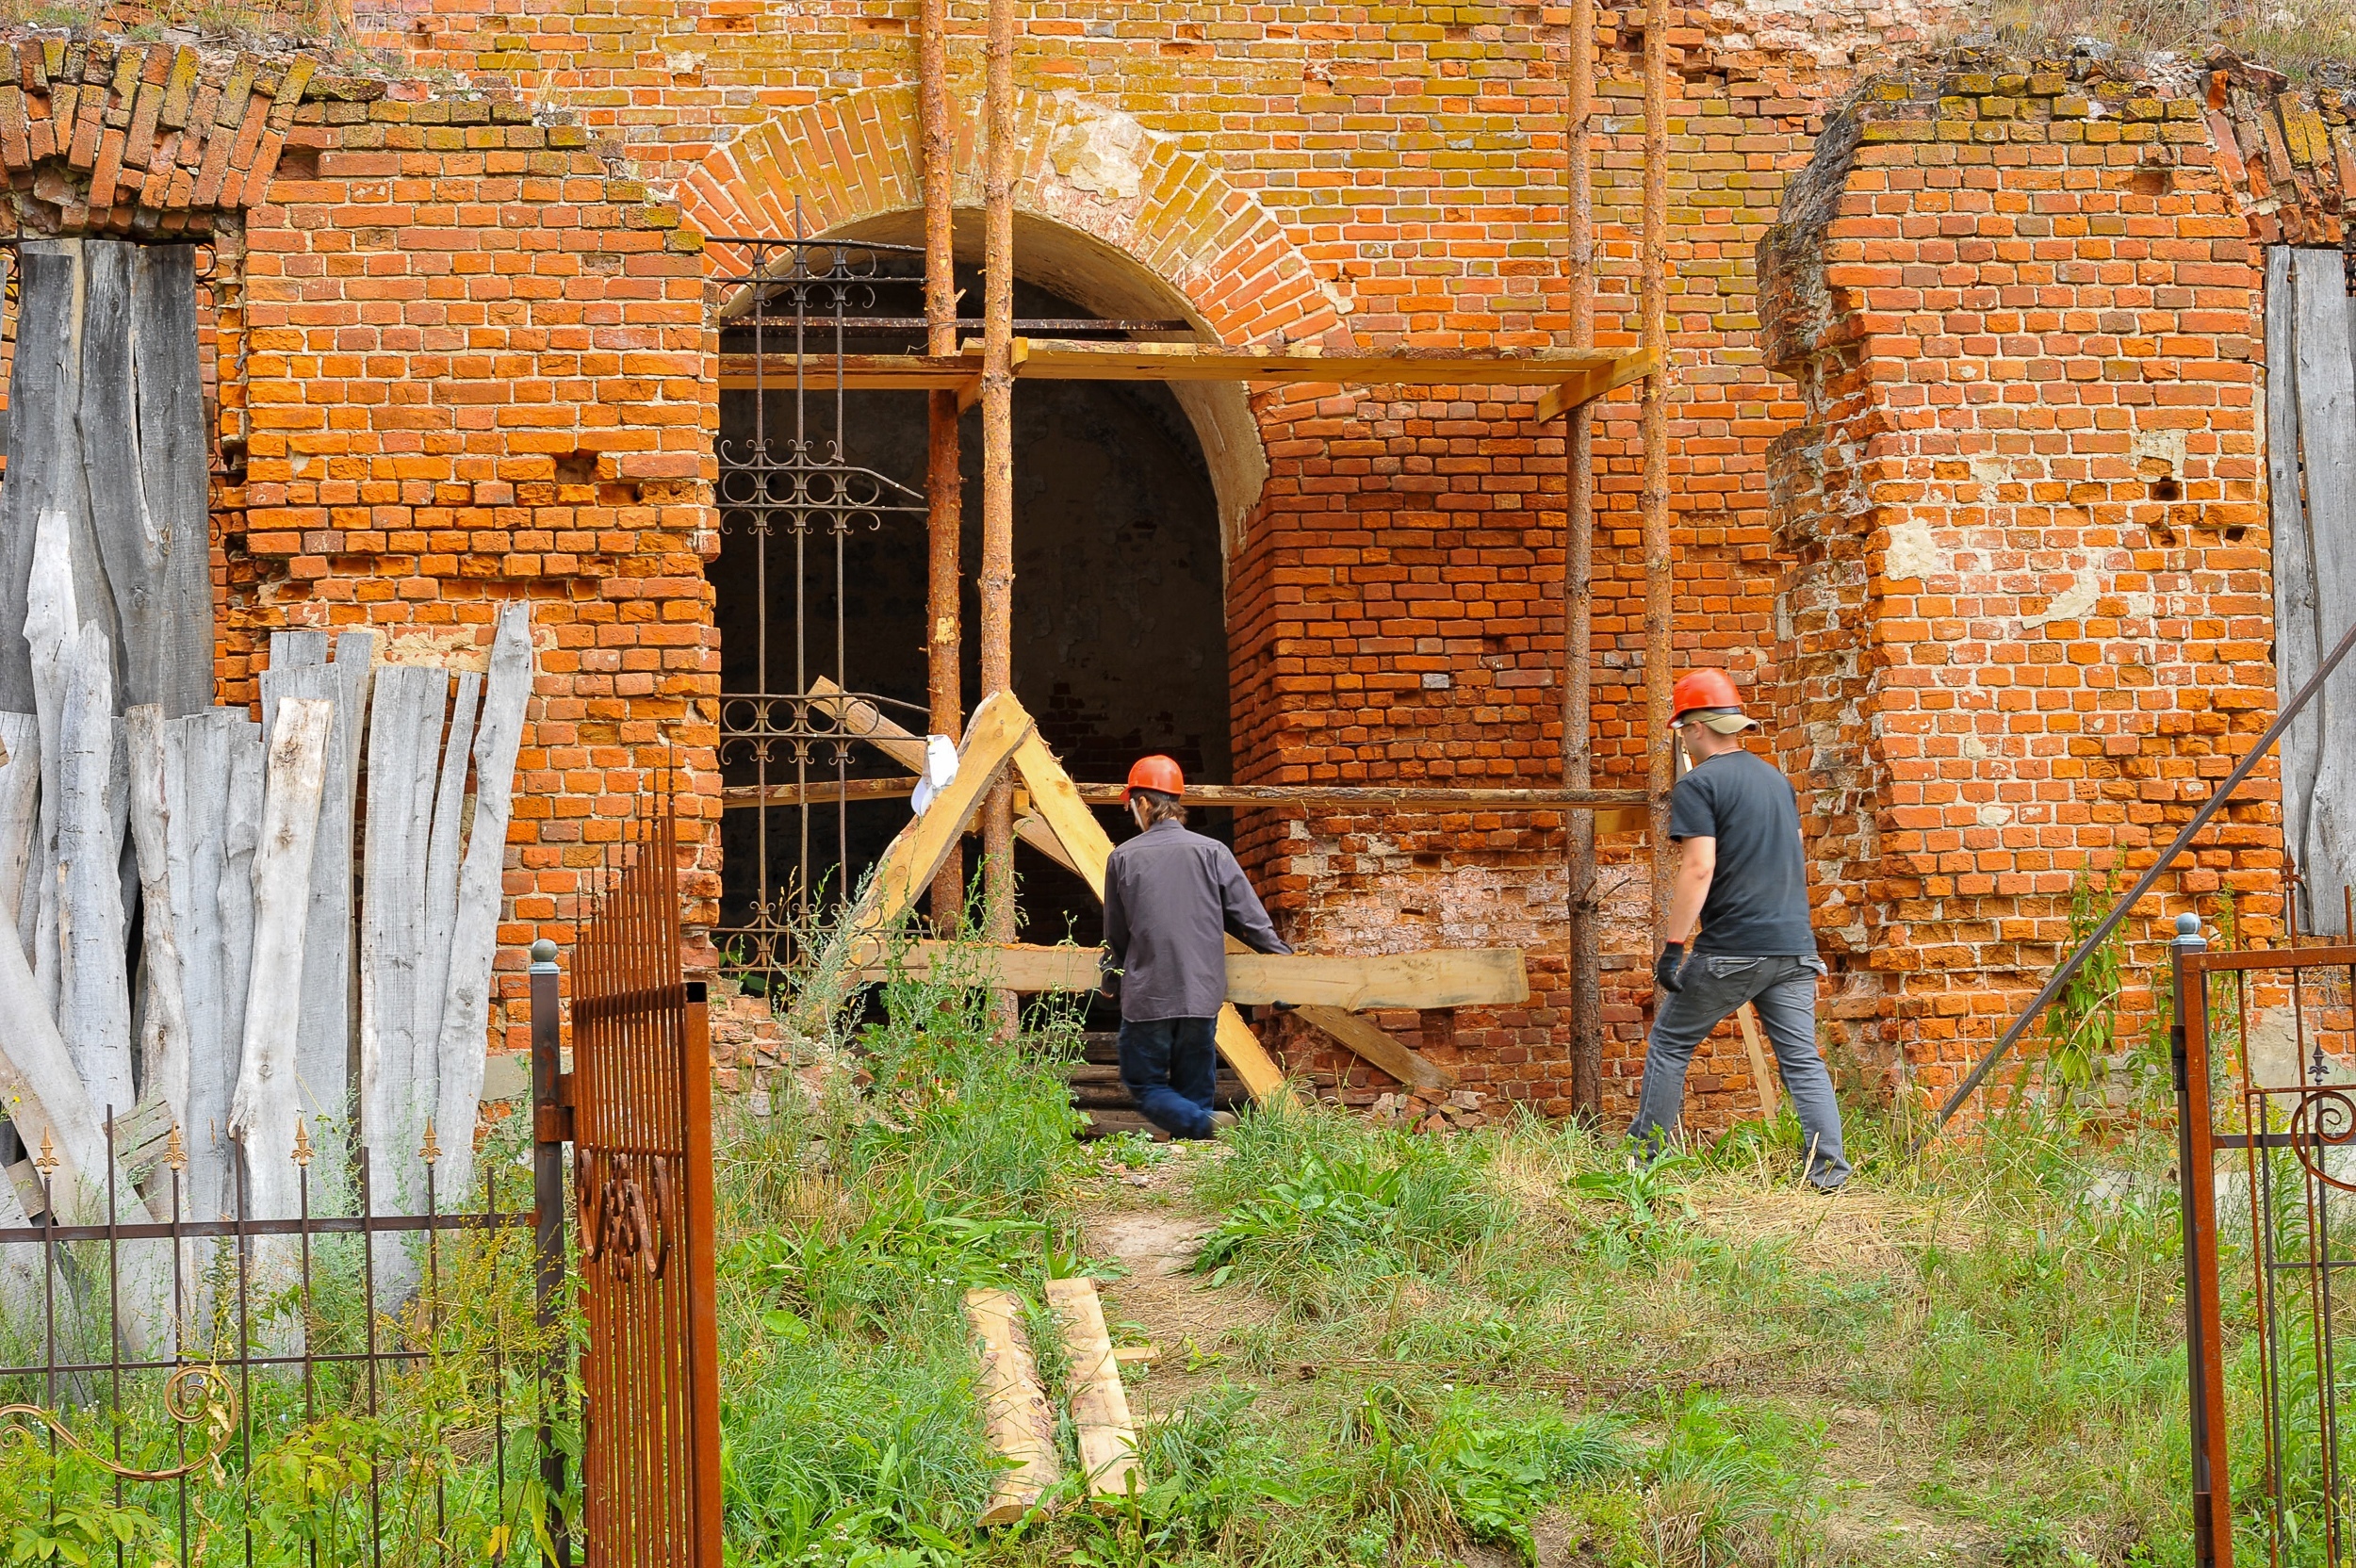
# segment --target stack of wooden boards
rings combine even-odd
[[[1015,1291],[975,1288],[967,1292],[966,1306],[983,1364],[981,1388],[986,1424],[993,1449],[1004,1462],[980,1522],[986,1525],[1012,1524],[1031,1514],[1063,1478],[1054,1416],[1024,1327],[1024,1303]],[[1137,1442],[1121,1372],[1124,1356],[1112,1346],[1093,1280],[1080,1278],[1047,1281],[1046,1304],[1069,1363],[1069,1403],[1087,1495],[1094,1508],[1114,1508],[1143,1485],[1136,1464]]]
[[[1018,837],[1081,876],[1101,900],[1112,841],[1011,692],[986,697],[968,725],[955,776],[894,840],[815,972],[836,982],[807,987],[794,1013],[801,1030],[814,1036],[852,985],[897,973],[928,972],[935,964],[955,965],[959,979],[1023,991],[1091,988],[1097,984],[1096,956],[1088,950],[1014,945],[983,949],[920,942],[893,948],[892,934],[927,887],[988,790],[1009,766],[1023,781],[1028,809],[1015,821]],[[1237,1010],[1236,1004],[1291,1004],[1300,1017],[1403,1084],[1441,1092],[1455,1086],[1455,1075],[1359,1015],[1363,1009],[1518,1004],[1530,994],[1520,950],[1445,950],[1365,956],[1254,955],[1229,938],[1229,1001],[1218,1016],[1218,1049],[1256,1102],[1287,1094],[1284,1077]],[[924,742],[822,678],[813,686],[814,703],[843,728],[912,769],[924,766]]]
[[[167,1183],[150,1179],[167,1143],[181,1154],[179,1217],[292,1217],[304,1201],[296,1144],[366,1150],[358,1176],[378,1214],[424,1211],[428,1128],[441,1129],[433,1184],[445,1209],[469,1189],[514,772],[532,676],[529,612],[519,604],[500,613],[486,672],[378,662],[374,632],[308,633],[274,635],[257,724],[237,708],[169,715],[155,703],[118,711],[108,680],[114,662],[105,631],[77,618],[55,513],[42,515],[28,615],[38,715],[0,714],[0,910],[15,914],[19,940],[0,942],[0,1089],[23,1143],[54,1162],[49,1189],[61,1220],[106,1217],[111,1117],[117,1217],[172,1218]],[[396,1301],[415,1284],[407,1249],[379,1247],[379,1298]],[[0,1184],[0,1227],[25,1221],[21,1184]],[[366,792],[365,866],[354,910],[356,805]],[[324,1213],[337,1181],[311,1187],[310,1210]],[[0,1275],[25,1272],[29,1260],[0,1257]]]

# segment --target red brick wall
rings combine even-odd
[[[2266,725],[2274,705],[2262,462],[2262,268],[2235,197],[2220,179],[2201,106],[2088,67],[1966,57],[1949,72],[1881,79],[1826,140],[1769,247],[1767,304],[1776,364],[1800,378],[1809,419],[1776,447],[1787,625],[1778,645],[1792,716],[1781,755],[1803,789],[1821,874],[1818,925],[1839,971],[1841,1032],[1887,1078],[1941,1091],[2041,980],[2065,938],[2072,875],[2139,873]],[[2135,960],[2155,964],[2168,917],[2229,887],[2240,893],[2243,935],[2263,939],[2279,912],[2277,807],[2254,787],[2147,906]]]
[[[666,761],[680,768],[682,836],[700,849],[717,800],[712,758],[716,658],[703,560],[715,544],[709,500],[714,423],[697,240],[633,181],[614,177],[573,125],[536,123],[522,106],[468,99],[401,102],[305,102],[268,197],[223,235],[224,263],[243,278],[242,380],[252,412],[246,471],[217,501],[225,576],[223,701],[245,700],[270,629],[375,626],[392,660],[458,661],[486,655],[497,609],[519,597],[532,601],[538,676],[519,762],[499,968],[510,1040],[521,1044],[524,948],[539,934],[564,942],[628,813]],[[708,867],[686,881],[704,921],[717,879]]]

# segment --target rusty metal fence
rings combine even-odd
[[[2232,1565],[2237,1546],[2263,1549],[2266,1562],[2336,1568],[2356,1560],[2349,1475],[2341,1446],[2342,1428],[2356,1417],[2356,1370],[2340,1355],[2356,1306],[2356,946],[2340,941],[2249,952],[2210,951],[2196,916],[2181,916],[2173,950],[2175,1012],[2172,1043],[2179,1103],[2179,1177],[2184,1231],[2195,1564]],[[2246,1249],[2248,1299],[2228,1293],[2221,1257]],[[2254,1411],[2249,1378],[2227,1379],[2237,1356],[2255,1358]],[[2228,1435],[2256,1429],[2256,1451],[2234,1454]]]
[[[240,1152],[229,1214],[193,1214],[183,1190],[184,1132],[119,1125],[107,1119],[106,1223],[59,1224],[54,1152],[45,1146],[10,1171],[34,1222],[0,1230],[0,1516],[49,1528],[73,1561],[78,1529],[106,1561],[368,1564],[503,1562],[532,1549],[549,1496],[532,1459],[551,1418],[530,1226],[513,1160],[483,1163],[479,1205],[448,1203],[434,1183],[443,1151],[428,1127],[423,1194],[383,1203],[368,1184],[367,1153],[301,1121],[290,1150]],[[257,1216],[249,1200],[251,1163],[270,1156],[297,1167],[297,1213]],[[379,1268],[388,1250],[410,1250],[394,1283]]]
[[[710,1053],[705,987],[681,976],[676,830],[668,794],[634,824],[641,835],[575,949],[572,1004],[573,1071],[562,1081],[548,1120],[573,1140],[580,1289],[587,1334],[582,1364],[582,1521],[591,1568],[721,1568],[719,1438],[712,1162]],[[555,1036],[554,974],[534,990],[534,1032]]]

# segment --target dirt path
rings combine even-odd
[[[1235,1352],[1237,1332],[1272,1321],[1278,1309],[1241,1286],[1213,1287],[1189,1270],[1197,1249],[1217,1221],[1192,1206],[1187,1196],[1187,1161],[1219,1157],[1213,1151],[1175,1144],[1167,1159],[1141,1171],[1113,1167],[1092,1181],[1082,1200],[1082,1222],[1090,1255],[1119,1262],[1127,1271],[1124,1277],[1099,1288],[1116,1344],[1152,1344],[1161,1354],[1144,1380],[1131,1388],[1131,1402],[1139,1419],[1165,1417],[1197,1390],[1219,1380],[1219,1363]]]

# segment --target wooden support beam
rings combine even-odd
[[[986,699],[975,710],[960,749],[957,772],[920,816],[908,825],[890,845],[844,928],[850,942],[848,965],[859,968],[881,956],[881,939],[913,906],[918,896],[930,886],[937,871],[985,793],[998,781],[1009,758],[1031,732],[1032,721],[1009,691]]]
[[[1406,1046],[1368,1020],[1339,1007],[1310,1005],[1298,1008],[1297,1015],[1396,1079],[1418,1088],[1439,1090],[1451,1087],[1459,1081],[1453,1072]]]
[[[1379,956],[1230,954],[1227,958],[1228,1001],[1247,1004],[1317,1004],[1358,1012],[1377,1008],[1432,1008],[1517,1004],[1530,994],[1522,952],[1513,949],[1437,950]],[[955,976],[959,981],[1028,994],[1090,991],[1100,983],[1099,948],[1023,944],[1003,946],[922,941],[863,969],[861,978]]]
[[[1539,398],[1534,416],[1538,423],[1546,423],[1651,374],[1658,365],[1655,356],[1647,350],[1619,357],[1586,373],[1580,380],[1556,383]]]
[[[1774,1079],[1771,1075],[1761,1039],[1760,1024],[1753,1004],[1746,1002],[1737,1010],[1738,1022],[1744,1041],[1763,1121],[1774,1123],[1778,1102]]]
[[[1513,811],[1589,811],[1604,817],[1629,810],[1641,821],[1647,798],[1643,791],[1400,785],[1316,787],[1189,784],[1186,802],[1191,807],[1244,809],[1362,808],[1398,809],[1460,808]],[[908,797],[914,791],[915,777],[727,787],[723,792],[724,808],[732,809]],[[1115,784],[1072,784],[1082,807],[1121,805],[1122,786]]]
[[[1390,386],[1499,386],[1558,389],[1540,416],[1546,419],[1650,374],[1651,364],[1643,353],[1612,354],[1594,351],[1520,356],[1413,352],[1338,355],[1272,351],[1216,345],[1016,339],[1014,374],[1019,381],[1219,382]],[[982,358],[970,343],[957,355],[881,354],[811,355],[735,353],[719,355],[719,384],[725,391],[793,384],[798,375],[850,390],[941,390],[977,395]]]
[[[1137,1464],[1137,1441],[1116,1352],[1110,1341],[1095,1282],[1085,1278],[1048,1280],[1045,1288],[1047,1303],[1057,1318],[1070,1367],[1071,1408],[1075,1438],[1091,1504],[1102,1511],[1118,1507],[1144,1485]]]

